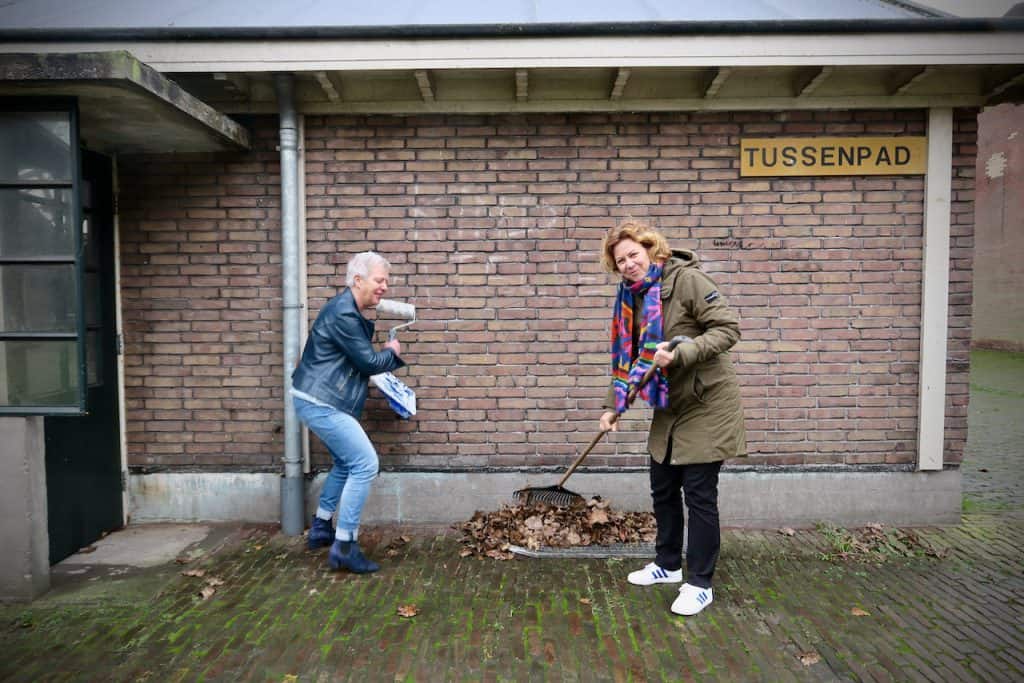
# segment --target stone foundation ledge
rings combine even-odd
[[[822,520],[841,526],[860,526],[871,523],[906,526],[958,524],[961,510],[961,475],[958,468],[934,472],[809,470],[723,472],[720,479],[720,512],[723,527],[809,527]],[[229,521],[276,522],[280,520],[280,476],[273,473],[244,473],[163,472],[131,475],[129,481],[131,523],[166,521],[183,522]],[[512,492],[525,486],[550,486],[558,482],[560,475],[510,472],[495,473],[383,472],[375,483],[364,512],[363,524],[396,523],[450,523],[468,520],[476,510],[493,511],[512,501]],[[621,510],[650,510],[648,473],[636,472],[575,473],[566,487],[584,496],[599,495]],[[325,474],[320,474],[307,483],[305,505],[311,517]]]

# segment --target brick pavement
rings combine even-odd
[[[1024,679],[1022,548],[1024,529],[1019,483],[1020,441],[998,437],[998,430],[1017,430],[1024,406],[1024,361],[1006,356],[978,363],[974,385],[992,387],[998,410],[979,400],[971,424],[984,424],[985,439],[972,439],[965,465],[967,499],[962,525],[918,531],[922,544],[942,558],[898,549],[872,556],[878,561],[838,560],[823,530],[799,530],[792,537],[774,531],[726,530],[713,606],[694,618],[673,617],[667,608],[675,593],[673,586],[633,587],[623,580],[636,561],[521,559],[505,562],[460,557],[453,535],[416,530],[408,544],[393,543],[401,529],[370,529],[365,540],[385,568],[369,578],[323,571],[324,551],[308,554],[300,543],[259,527],[237,528],[222,549],[187,566],[205,570],[205,577],[184,577],[175,565],[72,581],[29,606],[0,605],[0,680],[179,681],[208,680],[277,681],[507,681],[834,681],[1011,681]],[[206,601],[197,594],[212,576],[224,581]],[[413,604],[420,610],[415,618],[398,617],[398,607]],[[385,556],[388,545],[398,545],[393,557]]]

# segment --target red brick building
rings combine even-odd
[[[551,483],[594,434],[608,375],[607,340],[614,281],[597,263],[603,231],[627,217],[650,220],[676,245],[694,249],[742,317],[743,340],[733,351],[746,405],[749,458],[728,463],[721,485],[726,524],[945,523],[959,517],[959,470],[966,438],[978,111],[987,104],[1020,97],[1024,60],[1020,20],[952,20],[891,3],[883,16],[843,16],[663,22],[572,24],[537,21],[447,25],[197,26],[22,26],[0,31],[0,92],[11,97],[70,97],[74,133],[109,164],[73,191],[87,198],[110,179],[109,258],[82,262],[86,312],[91,283],[111,276],[101,315],[79,328],[85,384],[76,407],[118,428],[107,446],[87,446],[93,431],[37,405],[10,405],[2,426],[15,463],[34,484],[22,506],[33,519],[72,514],[54,506],[82,487],[78,474],[55,497],[52,480],[74,470],[72,452],[101,451],[125,481],[113,516],[122,520],[279,519],[281,483],[297,474],[307,502],[329,460],[315,438],[307,454],[286,398],[287,374],[311,317],[343,284],[344,263],[355,252],[374,248],[393,262],[391,298],[415,304],[418,320],[401,334],[409,367],[398,374],[417,392],[418,415],[401,421],[376,394],[363,420],[381,455],[383,471],[367,509],[368,520],[454,521],[499,505],[525,483]],[[625,507],[647,508],[645,412],[635,408],[574,476],[573,487]],[[911,171],[830,164],[823,146],[861,143],[917,141],[925,152]],[[751,141],[793,138],[819,151],[818,163],[797,175],[753,169],[740,151]],[[89,366],[91,344],[107,328],[119,342],[119,356]],[[115,391],[106,414],[90,406],[103,369]],[[8,111],[37,112],[55,100],[7,101]],[[82,199],[82,214],[102,224],[102,201]],[[38,532],[24,562],[40,564]]]

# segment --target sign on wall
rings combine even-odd
[[[927,137],[826,137],[804,138],[741,138],[741,176],[881,175],[925,173],[927,161]]]

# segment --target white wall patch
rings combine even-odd
[[[1007,164],[1007,160],[1005,154],[1001,152],[996,152],[990,156],[986,162],[985,169],[986,176],[991,179],[1001,178],[1005,172]]]

